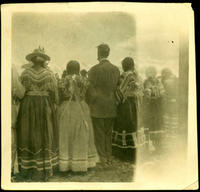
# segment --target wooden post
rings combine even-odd
[[[179,46],[179,95],[178,99],[179,111],[179,128],[182,142],[181,143],[185,146],[181,146],[186,150],[185,152],[187,152],[187,143],[188,125],[188,90],[189,80],[188,76],[189,72],[189,39],[188,26],[186,21],[185,26],[186,27],[181,27],[180,33]]]

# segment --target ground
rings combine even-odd
[[[136,172],[135,166],[129,162],[123,162],[113,157],[112,165],[107,168],[99,168],[99,166],[89,169],[88,172],[84,173],[79,173],[67,172],[63,173],[59,172],[55,174],[49,180],[49,182],[131,182],[134,180],[135,170]],[[158,161],[158,157],[157,157],[152,153],[153,154],[148,154],[148,158],[146,155],[146,161],[144,158],[142,164],[145,165],[149,163],[147,162],[154,162],[153,159],[157,159]],[[19,180],[16,176],[13,181],[20,182],[20,178]]]
[[[113,165],[108,168],[100,169],[99,167],[93,168],[88,170],[88,172],[83,174],[70,172],[64,173],[57,173],[49,179],[49,182],[130,182],[134,181],[137,170],[137,178],[141,177],[148,180],[152,179],[152,180],[156,179],[157,180],[163,178],[170,175],[169,170],[173,174],[177,174],[182,168],[182,164],[184,159],[181,155],[176,152],[176,154],[172,153],[174,146],[177,150],[182,149],[182,144],[177,142],[177,137],[174,142],[167,140],[163,143],[162,150],[156,151],[151,151],[148,144],[145,151],[141,151],[138,155],[137,166],[136,170],[134,165],[128,162],[123,162],[113,157]],[[16,176],[13,181],[19,182]],[[181,165],[179,166],[174,167],[174,165]],[[178,170],[179,168],[180,166],[180,170]],[[172,171],[176,170],[176,172]]]
[[[49,178],[49,182],[129,182],[133,181],[134,167],[135,166],[130,163],[126,162],[122,162],[115,158],[113,158],[113,160],[112,165],[108,167],[103,169],[98,166],[94,168],[89,169],[86,173],[82,173],[64,172],[65,173],[59,172],[55,173],[52,177]],[[22,182],[21,178],[17,175],[16,177],[13,177],[13,181],[16,182]]]
[[[133,172],[134,166],[130,163],[128,163],[122,162],[116,159],[113,159],[113,165],[108,168],[102,169],[96,168],[90,169],[87,173],[80,175],[82,174],[75,174],[71,172],[67,173],[60,173],[52,177],[49,181],[52,182],[77,182],[131,182],[133,179]]]

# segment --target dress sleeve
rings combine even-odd
[[[81,87],[80,92],[80,97],[84,99],[86,95],[87,90],[89,86],[89,82],[87,78],[81,78],[81,82],[80,89]]]
[[[143,83],[141,78],[137,73],[136,81],[135,86],[136,84],[136,92],[138,96],[139,97],[143,97],[144,95],[144,90]]]
[[[161,97],[164,96],[165,92],[165,90],[163,85],[160,80],[159,83],[158,83],[160,95]]]
[[[51,76],[50,79],[51,77],[50,84],[50,91],[53,93],[54,97],[54,102],[57,104],[59,104],[59,99],[58,90],[58,86],[57,81],[53,73],[54,72],[51,72]]]
[[[17,98],[22,99],[24,95],[25,91],[25,89],[23,85],[22,85],[20,81],[19,76],[15,67],[14,65],[12,68],[12,92],[14,97],[19,97]]]
[[[63,81],[63,88],[64,86],[63,90],[63,94],[64,98],[68,99],[69,98],[71,97],[70,86],[70,80],[68,76],[67,75]]]
[[[152,86],[148,79],[146,80],[145,80],[143,88],[144,88],[144,96],[148,98],[151,96],[151,88]]]

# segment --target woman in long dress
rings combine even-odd
[[[91,121],[89,108],[84,100],[87,87],[87,83],[79,74],[80,68],[80,64],[76,61],[70,61],[67,65],[67,75],[64,80],[64,91],[65,99],[60,106],[58,110],[59,130],[59,167],[60,171],[65,172],[70,170],[74,172],[87,172],[88,168],[95,167],[97,160],[98,160],[96,148],[94,143],[94,139],[92,123]]]
[[[178,90],[178,81],[177,77],[173,74],[171,70],[167,68],[166,68],[162,70],[162,73],[161,80],[164,87],[165,92],[163,101],[164,105],[163,110],[164,108],[163,118],[163,122],[164,128],[168,136],[173,139],[177,139],[178,131],[178,106],[177,102]]]
[[[145,144],[144,133],[140,130],[141,126],[141,116],[140,118],[141,110],[140,112],[141,106],[141,100],[143,92],[142,84],[139,77],[137,73],[134,69],[134,62],[132,58],[126,57],[122,62],[122,66],[124,71],[121,76],[119,84],[119,88],[116,93],[117,99],[119,103],[118,107],[117,116],[114,127],[112,140],[113,150],[113,155],[122,160],[126,161],[130,161],[136,164],[136,149],[141,146]]]
[[[11,117],[12,121],[11,133],[12,135],[12,175],[16,175],[14,174],[18,173],[18,169],[17,152],[17,141],[16,128],[16,124],[18,113],[20,99],[21,99],[24,97],[25,89],[20,82],[18,73],[17,72],[16,67],[13,63],[12,68],[12,119]]]
[[[162,108],[163,110],[162,103],[162,98],[164,91],[162,84],[156,76],[157,72],[155,68],[150,66],[146,70],[146,79],[144,82],[144,108],[143,112],[144,122],[144,126],[149,129],[149,134],[150,144],[153,144],[151,149],[153,148],[158,150],[161,149],[161,142],[163,137],[164,132],[162,126]]]
[[[26,56],[26,60],[33,62],[33,66],[24,70],[21,76],[21,81],[24,86],[26,91],[25,96],[21,102],[19,112],[17,126],[18,155],[19,165],[21,176],[28,181],[46,181],[48,177],[53,175],[53,171],[55,170],[58,165],[58,136],[57,121],[55,111],[55,104],[58,100],[57,93],[56,81],[53,72],[43,66],[46,60],[50,60],[49,56],[44,53],[44,49],[34,49],[34,52]]]

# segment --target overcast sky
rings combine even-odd
[[[114,64],[120,67],[120,63],[123,58],[127,56],[132,56],[135,60],[138,69],[142,72],[146,66],[153,65],[157,67],[158,71],[164,67],[169,67],[173,69],[176,74],[178,74],[178,57],[179,59],[178,34],[175,19],[173,15],[167,14],[158,15],[149,13],[131,14],[117,12],[113,13],[50,13],[20,13],[14,14],[12,22],[12,61],[16,66],[20,73],[21,71],[21,66],[26,63],[25,56],[39,46],[39,45],[45,48],[46,53],[52,58],[49,64],[52,69],[60,74],[65,68],[68,61],[72,59],[78,60],[81,64],[81,68],[89,69],[93,65],[97,64],[97,53],[96,46],[101,43],[105,43],[109,44],[111,51],[109,59]]]

